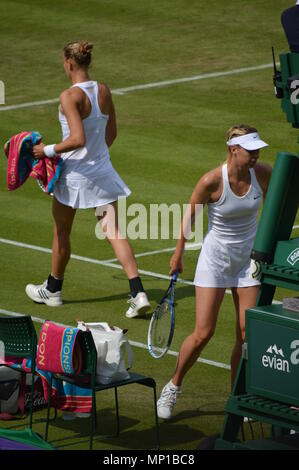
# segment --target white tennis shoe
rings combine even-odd
[[[47,279],[43,284],[39,285],[28,284],[25,289],[25,291],[29,298],[38,303],[43,303],[49,306],[53,306],[54,307],[62,305],[62,291],[58,291],[54,293],[50,292],[47,288]]]
[[[163,419],[168,420],[172,417],[173,408],[181,391],[180,387],[173,388],[170,382],[169,383],[165,385],[161,393],[161,395],[158,401],[157,402],[157,409],[158,417]]]
[[[137,297],[131,297],[128,301],[129,304],[130,302],[130,306],[126,313],[126,317],[129,318],[133,318],[137,316],[141,316],[147,312],[150,308],[150,304],[147,296],[145,292],[140,292],[135,296]]]

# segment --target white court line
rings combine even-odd
[[[209,73],[188,77],[144,84],[111,90],[112,94],[122,95],[139,90],[155,88],[169,86],[177,84],[182,83],[197,81],[210,78],[215,78],[249,72],[261,70],[273,67],[273,64],[261,64],[263,65],[248,67],[240,68],[227,71],[222,71]],[[58,97],[53,99],[36,101],[6,106],[0,106],[0,111],[6,111],[37,106],[52,104],[60,102]]]
[[[170,252],[175,251],[175,247],[171,247],[169,248],[158,250],[141,253],[135,254],[134,255],[135,258],[144,257],[156,254],[159,254],[165,252]],[[118,262],[118,260],[117,258],[114,258],[107,260],[107,262]]]
[[[71,254],[71,258],[81,261],[113,268],[116,269],[123,270],[122,266],[114,263],[110,261],[99,260],[87,257],[80,256],[75,254]],[[41,252],[52,254],[52,250],[51,249],[38,246],[15,241],[2,238],[0,238],[0,243],[8,244],[13,246],[17,246],[23,248],[30,249]],[[160,279],[170,280],[172,278],[168,275],[164,275],[160,273],[157,273],[150,271],[138,269],[139,273],[147,276],[154,277]],[[194,286],[193,282],[183,279],[179,277],[176,282],[187,285]],[[231,289],[226,289],[225,294],[232,294]],[[273,303],[279,304],[282,302],[273,300]]]
[[[122,266],[118,264],[113,263],[110,261],[99,260],[87,257],[71,254],[71,258],[81,261],[113,268],[116,269],[123,270]],[[0,243],[8,244],[13,246],[17,246],[23,248],[30,249],[41,252],[52,254],[52,250],[51,249],[38,246],[15,241],[2,238],[0,238]],[[157,273],[150,271],[138,269],[139,273],[147,276],[154,277],[160,279],[170,280],[172,278],[168,275],[164,275],[160,273]],[[194,286],[193,282],[183,279],[179,277],[176,282],[187,285]],[[232,294],[231,289],[226,289],[225,294]],[[279,301],[273,300],[274,301],[271,303],[280,304],[282,303]]]
[[[216,367],[225,369],[229,370],[231,369],[230,365],[224,364],[220,362],[210,360],[199,357],[196,362],[200,362],[206,364]],[[148,349],[148,346],[142,343],[133,341],[128,341],[134,346],[139,347],[144,349]],[[168,350],[167,354],[177,357],[179,353],[175,351],[169,350]],[[0,312],[1,314],[1,309]]]
[[[122,266],[109,261],[95,259],[77,255],[75,254],[71,254],[71,258],[77,260],[95,264],[116,269],[123,270]],[[52,253],[52,249],[46,248],[39,246],[33,245],[6,239],[0,237],[0,243],[2,243],[20,247],[50,254]],[[172,278],[168,275],[163,275],[163,274],[145,270],[138,269],[139,273],[152,277],[160,279],[170,280]],[[177,282],[184,284],[193,286],[193,282],[184,279],[178,278]]]
[[[206,364],[216,367],[225,369],[230,370],[230,366],[226,364],[224,364],[220,362],[210,360],[202,358],[197,358],[199,359],[195,362],[200,362]],[[3,309],[0,309],[0,314],[14,317],[18,317],[28,315]],[[139,342],[129,340],[129,343],[133,346],[143,349],[148,350],[148,346],[146,344]],[[35,317],[31,316],[32,320],[35,322],[43,324],[46,320],[38,317]],[[178,352],[170,350],[169,351],[168,349],[167,354],[177,357],[178,356]],[[55,320],[55,323],[61,326],[65,327],[69,327],[72,325],[67,325],[59,323],[58,324]]]
[[[14,246],[16,246],[46,253],[51,254],[52,250],[47,248],[6,239],[0,238],[0,243],[8,244]],[[122,270],[121,266],[111,262],[103,261],[77,255],[72,254],[71,257],[74,259],[86,262],[97,264],[104,266]],[[230,370],[230,366],[222,363],[202,358],[198,358],[197,362],[201,362],[210,365]],[[154,277],[161,279],[170,279],[170,277],[159,273],[155,273],[150,271],[139,270],[140,273],[146,275]],[[23,314],[2,309],[0,309],[0,313],[6,315],[17,316],[21,316],[25,314]],[[146,345],[140,342],[130,341],[133,346],[139,347],[144,349],[148,349]],[[178,278],[178,282],[189,285],[193,286],[193,282]],[[32,320],[36,322],[42,323],[46,320],[36,317],[32,317]],[[178,356],[178,352],[170,350],[168,352],[169,355]],[[281,304],[280,301],[273,300],[273,303],[277,304]],[[226,291],[227,294],[231,294],[231,292],[228,288]],[[62,326],[68,326],[63,324],[57,323]]]
[[[151,251],[142,253],[134,254],[135,258],[150,256],[156,254],[158,254],[166,252],[170,252],[175,251],[176,247],[171,247],[163,249]],[[196,244],[192,244],[193,248],[192,249],[195,247],[199,249],[202,245],[202,243],[198,243]],[[104,261],[111,262],[118,262],[118,260],[117,258],[113,258],[113,259],[106,260]],[[188,248],[188,243],[187,246],[184,248],[187,250],[189,249],[190,251],[190,248]]]
[[[128,92],[145,89],[168,86],[174,84],[183,83],[205,79],[210,78],[216,78],[224,76],[228,76],[247,72],[261,70],[269,68],[273,68],[273,64],[271,63],[269,64],[263,64],[259,66],[256,66],[240,68],[227,71],[223,71],[217,72],[207,73],[190,77],[185,77],[185,78],[169,80],[157,82],[150,83],[142,85],[137,85],[129,87],[113,90],[120,94],[124,94]]]
[[[151,251],[142,253],[134,254],[134,256],[135,258],[144,257],[156,254],[158,254],[166,252],[170,252],[175,251],[176,248],[174,247],[164,249]],[[118,260],[117,258],[113,258],[106,261],[110,262],[118,262]]]
[[[43,100],[32,102],[27,102],[15,105],[1,106],[0,107],[0,111],[7,111],[17,109],[32,107],[37,106],[46,105],[55,103],[59,103],[59,98],[53,98],[55,99]]]

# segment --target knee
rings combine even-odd
[[[99,222],[98,223],[100,224],[102,235],[102,239],[104,239],[111,243],[111,239],[115,238],[114,237],[114,232],[111,232],[110,228],[106,220],[102,219],[99,218]]]
[[[213,336],[215,331],[215,328],[209,327],[211,328],[202,328],[197,331],[194,332],[193,336],[195,345],[195,349],[199,349],[204,345],[208,343]]]
[[[114,239],[117,238],[118,228],[114,217],[113,219],[110,214],[106,212],[105,213],[101,215],[97,215],[98,221],[105,239],[109,242]]]
[[[54,231],[54,235],[60,240],[68,240],[70,236],[70,231],[68,227],[62,224],[60,225],[55,224]]]

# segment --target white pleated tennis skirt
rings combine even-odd
[[[126,197],[132,194],[130,190],[118,174],[113,167],[108,173],[97,175],[91,179],[87,177],[61,177],[56,183],[54,189],[54,196],[59,202],[75,209],[79,208],[82,209],[93,208],[105,205],[113,202],[122,197]]]
[[[194,278],[194,285],[201,287],[213,287],[222,288],[260,286],[260,281],[250,278],[250,255],[253,245],[254,240],[243,241],[239,243],[237,242],[229,242],[216,238],[211,230],[205,237],[198,260]]]

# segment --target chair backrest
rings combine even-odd
[[[78,340],[80,345],[82,356],[82,365],[81,374],[90,374],[94,377],[96,372],[97,352],[94,341],[92,335],[91,331],[80,331],[79,333]]]
[[[30,316],[24,316],[20,317],[0,317],[0,341],[3,342],[5,350],[5,355],[23,358],[30,358],[35,359],[36,355],[37,341],[37,335],[32,320]]]

